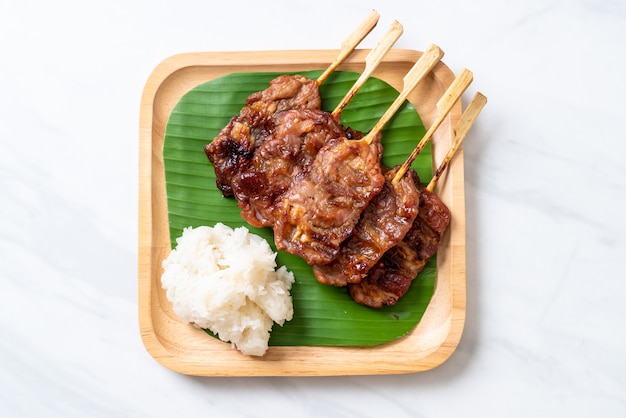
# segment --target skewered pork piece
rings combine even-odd
[[[232,176],[232,189],[242,216],[247,222],[256,227],[271,227],[274,223],[277,199],[284,194],[291,185],[294,179],[307,172],[312,162],[320,149],[333,139],[345,135],[344,130],[329,113],[314,109],[291,109],[277,113],[273,119],[274,126],[271,133],[255,151],[249,164]]]
[[[273,125],[272,117],[275,112],[285,109],[297,108],[302,109],[319,109],[321,105],[317,82],[299,75],[282,75],[271,81],[269,86],[266,90],[252,94],[246,101],[246,106],[241,109],[240,113],[232,117],[228,123],[212,141],[203,150],[215,168],[217,186],[225,196],[233,196],[232,178],[248,166],[255,150],[272,131]]]
[[[451,221],[451,215],[449,209],[433,191],[438,180],[449,163],[475,120],[487,101],[486,97],[480,93],[476,94],[457,125],[454,143],[428,185],[424,187],[419,184],[419,180],[415,175],[414,179],[420,191],[419,212],[411,228],[402,241],[393,248],[389,249],[361,282],[348,285],[349,294],[358,303],[375,308],[393,305],[408,291],[411,283],[423,269],[428,259],[436,253],[442,236]]]
[[[299,256],[310,264],[324,264],[330,262],[337,256],[341,243],[351,235],[361,213],[367,206],[371,199],[379,193],[384,183],[380,162],[382,147],[379,142],[379,137],[371,144],[361,140],[355,141],[339,137],[320,150],[306,175],[298,178],[278,201],[274,226],[274,237],[277,248]]]
[[[282,75],[271,81],[267,89],[253,94],[247,98],[246,106],[242,108],[239,114],[235,115],[214,139],[211,143],[205,146],[204,151],[214,167],[217,187],[221,190],[224,196],[233,196],[232,181],[233,176],[248,166],[255,150],[271,132],[272,126],[272,116],[277,112],[289,109],[319,109],[321,105],[321,99],[319,95],[319,85],[338,67],[377,24],[380,15],[375,11],[372,12],[343,43],[339,54],[336,59],[316,81],[299,75]]]
[[[237,167],[238,171],[232,175],[231,186],[242,216],[247,222],[256,227],[273,226],[277,200],[291,185],[294,180],[305,174],[319,150],[333,139],[343,137],[353,140],[362,138],[363,134],[350,128],[339,125],[341,111],[375,69],[402,33],[402,26],[395,21],[388,32],[366,58],[366,68],[333,112],[329,113],[316,109],[290,109],[277,112],[272,117],[271,128],[261,144],[256,146],[249,164],[242,167]]]
[[[314,266],[313,271],[317,280],[324,284],[338,286],[345,286],[350,283],[358,283],[363,279],[386,251],[404,238],[416,217],[419,200],[419,191],[410,175],[403,176],[401,180],[395,183],[390,182],[399,167],[385,172],[385,181],[382,191],[371,201],[361,217],[355,228],[354,233],[341,247],[338,257],[328,264]]]
[[[307,173],[297,179],[278,201],[274,229],[274,237],[277,248],[301,257],[308,263],[322,265],[330,262],[337,257],[342,243],[351,236],[362,213],[371,201],[381,190],[385,181],[380,164],[382,149],[380,142],[380,132],[417,84],[441,59],[443,51],[433,44],[422,56],[404,78],[404,87],[397,98],[368,134],[360,140],[349,140],[345,137],[337,138],[320,150]]]
[[[348,289],[350,295],[357,303],[375,308],[379,308],[385,305],[392,305],[407,292],[413,279],[422,271],[428,259],[434,255],[437,251],[441,236],[450,222],[450,212],[437,195],[420,186],[419,212],[410,229],[402,240],[395,246],[386,252],[378,262],[359,283],[349,284]]]
[[[350,283],[359,283],[384,254],[388,250],[401,241],[411,226],[418,212],[419,193],[412,178],[406,178],[407,171],[419,152],[414,151],[404,163],[385,174],[386,179],[383,191],[371,201],[358,223],[353,234],[342,246],[336,259],[325,265],[314,266],[313,271],[316,278],[321,283],[339,286],[344,286]],[[469,70],[464,69],[441,97],[437,105],[439,113],[436,119],[415,149],[421,150],[429,140],[472,81],[473,75]],[[416,172],[410,175],[417,176]]]

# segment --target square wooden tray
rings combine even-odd
[[[139,147],[138,256],[138,309],[141,338],[149,354],[162,365],[179,373],[202,376],[286,376],[399,374],[430,370],[448,359],[460,341],[465,319],[465,222],[463,153],[461,148],[439,183],[436,191],[452,212],[452,221],[439,247],[435,293],[420,323],[405,337],[377,347],[271,347],[263,358],[248,357],[190,325],[183,324],[173,312],[160,284],[161,262],[170,253],[170,244],[162,151],[166,122],[174,106],[187,91],[202,83],[233,72],[250,72],[273,71],[285,72],[325,69],[339,53],[334,50],[305,50],[301,51],[278,51],[187,53],[168,58],[157,66],[147,80],[141,99]],[[409,97],[426,126],[430,126],[436,115],[436,102],[454,78],[454,74],[442,61]],[[391,50],[373,75],[401,90],[403,77],[422,54],[417,50]],[[453,129],[461,113],[461,104],[457,103],[433,138],[433,165],[437,166],[447,151],[453,138]],[[357,50],[341,65],[340,70],[362,71],[368,50]]]

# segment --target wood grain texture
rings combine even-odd
[[[162,261],[170,252],[170,244],[162,151],[166,122],[172,109],[184,94],[197,85],[234,72],[280,71],[285,72],[325,69],[337,56],[337,50],[308,50],[304,51],[276,51],[189,53],[172,56],[159,64],[150,75],[143,90],[140,109],[139,151],[138,254],[138,313],[141,337],[147,352],[160,364],[178,373],[201,376],[306,376],[396,374],[424,371],[437,367],[450,357],[459,343],[464,326],[466,309],[465,214],[463,164],[463,152],[461,148],[434,190],[452,211],[451,223],[441,242],[437,260],[437,281],[434,295],[420,323],[406,337],[375,347],[271,347],[263,358],[249,357],[190,325],[183,324],[172,311],[160,283]],[[415,107],[427,128],[432,124],[437,114],[436,103],[454,79],[454,73],[441,61],[408,98]],[[422,54],[417,50],[391,50],[373,74],[401,91],[404,76]],[[454,138],[454,129],[461,113],[461,104],[457,103],[433,137],[433,166],[437,167],[444,157]],[[362,72],[368,50],[356,50],[338,69]]]

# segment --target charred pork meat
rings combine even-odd
[[[419,194],[414,177],[418,177],[414,171],[410,171],[397,182],[392,182],[398,167],[385,171],[385,183],[382,190],[369,204],[355,228],[354,233],[341,247],[338,257],[328,264],[314,266],[313,271],[316,278],[320,283],[337,286],[345,286],[350,283],[359,283],[378,262],[385,252],[400,242],[411,227],[418,213]]]
[[[350,140],[344,137],[336,138],[320,149],[310,168],[305,175],[298,177],[277,203],[274,231],[274,237],[277,248],[301,257],[309,264],[316,265],[327,264],[338,256],[341,244],[352,234],[361,214],[372,200],[381,190],[385,181],[380,164],[382,149],[380,142],[380,135],[376,135],[372,143],[362,140]]]
[[[253,156],[255,148],[261,145],[272,129],[273,115],[277,112],[289,109],[320,109],[321,103],[317,81],[298,75],[282,75],[272,80],[267,89],[251,94],[247,99],[246,104],[237,115],[233,116],[228,123],[212,141],[206,145],[204,151],[214,167],[217,187],[221,190],[224,196],[233,196],[232,178],[248,166]]]
[[[349,294],[357,303],[375,308],[394,305],[408,290],[411,283],[423,269],[428,259],[436,253],[442,236],[450,222],[451,215],[449,210],[436,194],[419,185],[420,194],[418,214],[404,239],[395,246],[387,251],[376,265],[372,268],[367,276],[358,283],[348,285]]]
[[[231,185],[243,218],[254,227],[271,227],[274,223],[276,202],[287,190],[295,179],[305,175],[320,149],[333,139],[345,135],[344,129],[332,118],[330,113],[315,109],[291,109],[278,112],[273,116],[272,128],[265,140],[256,149],[249,164],[233,175]]]

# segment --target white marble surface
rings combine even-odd
[[[626,139],[622,125],[626,112],[626,3],[614,0],[445,1],[230,1],[14,1],[0,1],[0,280],[0,417],[213,416],[341,416],[438,417],[455,416],[626,417],[626,273]],[[373,7],[381,13],[378,35],[396,18],[404,24],[405,32],[396,47],[421,50],[434,41],[446,51],[445,61],[455,72],[466,66],[474,72],[475,79],[466,96],[480,89],[490,101],[466,141],[467,259],[467,323],[459,348],[445,364],[429,372],[397,376],[297,378],[203,378],[183,376],[163,368],[147,354],[137,330],[137,182],[139,101],[145,80],[160,61],[180,52],[265,49],[333,49]],[[372,47],[378,37],[372,36],[361,46]]]

